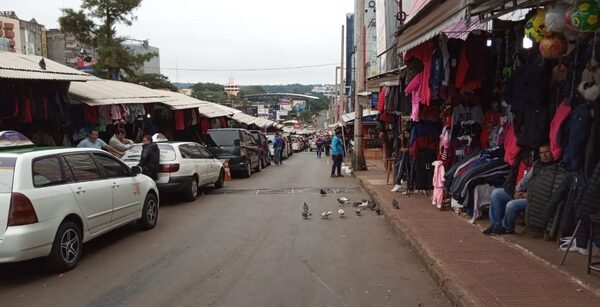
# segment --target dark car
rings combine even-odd
[[[265,134],[262,132],[258,130],[250,130],[251,133],[255,141],[258,145],[259,146],[260,158],[262,164],[262,168],[264,168],[269,165],[270,165],[271,161],[271,157],[270,152],[268,146],[268,140]]]
[[[235,128],[223,128],[219,129],[209,129],[206,143],[206,147],[213,155],[219,159],[228,161],[231,171],[241,174],[246,177],[250,177],[253,170],[259,172],[263,169],[260,160],[260,153],[258,145],[249,131],[245,129]]]

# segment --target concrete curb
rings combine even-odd
[[[454,280],[452,275],[442,267],[426,248],[411,236],[411,231],[399,220],[392,217],[386,210],[392,210],[386,206],[379,205],[385,218],[392,227],[409,246],[417,254],[418,258],[427,269],[445,295],[454,306],[474,307],[478,305],[475,298],[458,282]],[[380,205],[384,202],[377,192],[364,182],[364,179],[354,175],[359,182],[360,186]]]

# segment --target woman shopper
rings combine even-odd
[[[342,133],[341,129],[337,129],[331,143],[331,151],[333,163],[331,173],[331,177],[344,177],[341,173],[341,165],[343,160],[344,152],[344,148],[342,139],[341,134]]]
[[[405,129],[400,137],[399,146],[396,153],[395,152],[396,162],[395,167],[397,171],[397,175],[395,185],[391,191],[396,192],[400,190],[402,182],[408,179],[408,174],[410,167],[409,143],[410,135],[410,130]]]

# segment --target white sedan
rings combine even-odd
[[[95,238],[111,230],[134,221],[143,229],[152,229],[157,224],[159,205],[159,195],[155,182],[150,178],[142,174],[139,167],[131,169],[120,160],[101,150],[69,148],[52,149],[30,145],[3,147],[0,141],[0,225],[5,226],[0,228],[0,263],[12,262],[47,256],[50,268],[55,271],[63,271],[73,269],[81,259],[83,243]]]
[[[198,187],[202,186],[213,185],[217,188],[222,188],[224,184],[225,173],[223,163],[217,159],[203,146],[197,143],[191,142],[159,142],[158,145],[160,151],[159,170],[157,185],[161,193],[181,192],[186,200],[191,201],[196,199],[198,195]],[[142,144],[135,144],[128,150],[122,158],[125,163],[130,166],[136,166],[141,158]]]

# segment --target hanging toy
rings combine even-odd
[[[538,9],[535,15],[528,20],[525,26],[525,35],[536,42],[536,43],[540,43],[543,36],[548,35],[549,33],[546,28],[545,23],[545,9]]]
[[[572,10],[569,17],[570,25],[576,30],[580,32],[594,32],[598,28],[600,11],[596,2],[596,1],[587,0],[583,0],[578,2],[572,6]]]
[[[547,30],[554,33],[560,33],[567,29],[566,23],[565,16],[568,6],[566,3],[558,3],[553,6],[547,9],[545,16],[545,25]]]
[[[552,34],[548,36],[542,38],[539,47],[540,52],[543,57],[547,59],[557,59],[566,54],[568,48],[568,44],[566,38],[561,34]]]

